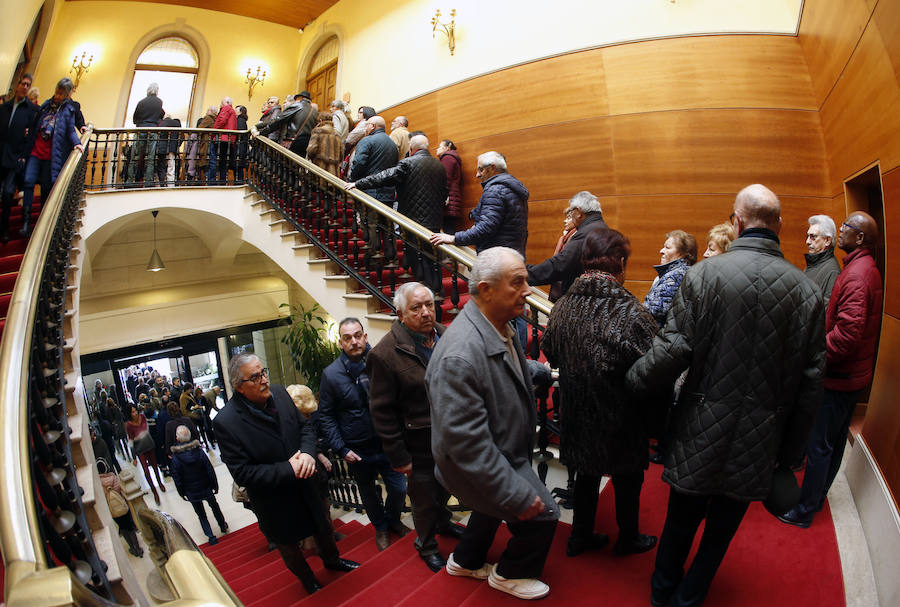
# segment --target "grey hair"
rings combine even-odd
[[[345,110],[345,107],[343,101],[339,99],[336,99],[332,101],[330,105],[343,111]]]
[[[473,296],[479,296],[478,284],[483,281],[493,286],[501,279],[505,272],[510,257],[524,262],[524,258],[517,250],[507,247],[496,246],[485,250],[478,254],[470,272],[469,285],[469,293]]]
[[[808,218],[808,222],[810,226],[818,226],[823,234],[821,235],[830,237],[833,243],[835,242],[836,234],[836,225],[834,221],[830,216],[822,214],[815,215]]]
[[[504,172],[507,170],[506,158],[501,154],[495,151],[488,151],[478,156],[477,161],[478,166],[492,166],[499,171]]]
[[[57,86],[56,84],[56,89],[60,89],[65,90],[67,94],[70,94],[75,87],[73,82],[69,77],[64,77],[58,81]]]
[[[409,297],[420,287],[426,289],[433,302],[434,294],[431,289],[419,282],[409,282],[401,285],[397,288],[393,299],[393,303],[396,310],[405,311],[408,304]]]
[[[148,96],[149,95],[153,95],[153,96],[157,95],[159,90],[159,86],[157,82],[153,82],[148,85],[148,86],[146,91]]]
[[[183,425],[179,425],[176,430],[175,435],[176,440],[180,443],[185,443],[190,441],[191,437],[190,431],[187,426]]]
[[[243,378],[240,376],[242,375],[241,371],[242,367],[255,361],[260,361],[260,358],[256,355],[252,353],[240,353],[231,359],[228,365],[228,371],[232,388],[235,389],[239,386]]]
[[[410,138],[409,142],[410,150],[428,149],[429,145],[429,141],[425,135],[417,135]]]
[[[223,104],[228,105],[232,105],[233,103],[232,98],[230,97],[224,97],[222,101]]]
[[[580,191],[571,198],[569,202],[569,208],[575,208],[586,214],[590,212],[602,212],[601,205],[597,197],[587,191]]]

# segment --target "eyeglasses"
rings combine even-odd
[[[841,227],[842,232],[845,228],[851,229],[857,232],[862,232],[862,230],[846,222],[842,222]]]
[[[269,372],[268,368],[263,368],[261,371],[250,375],[248,378],[241,380],[241,383],[248,382],[252,383],[257,384],[264,378],[268,378]]]

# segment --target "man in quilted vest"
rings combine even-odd
[[[651,604],[683,607],[701,604],[751,501],[764,499],[771,494],[776,466],[786,469],[801,452],[822,396],[822,375],[825,363],[824,340],[824,305],[820,289],[782,256],[778,236],[781,225],[780,203],[773,192],[759,184],[746,187],[737,195],[731,217],[737,238],[726,253],[707,259],[688,270],[676,295],[665,325],[648,352],[632,366],[627,375],[628,387],[637,392],[670,393],[674,382],[685,369],[689,370],[677,405],[672,411],[668,437],[672,448],[665,454],[663,479],[671,486],[666,521],[660,539],[651,586]],[[706,519],[701,545],[686,572],[685,565],[699,524]]]
[[[853,413],[860,396],[872,379],[878,337],[880,330],[883,295],[881,277],[874,258],[874,251],[878,236],[877,224],[868,213],[859,211],[852,214],[841,224],[837,244],[847,254],[844,258],[844,268],[835,280],[826,314],[826,349],[827,355],[824,385],[824,398],[818,411],[807,451],[807,464],[799,505],[779,517],[783,522],[805,528],[809,527],[815,514],[823,507],[825,498],[840,467]]]

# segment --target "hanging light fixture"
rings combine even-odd
[[[147,266],[147,271],[156,272],[166,269],[166,267],[159,254],[157,248],[156,225],[156,221],[159,211],[154,209],[151,213],[152,213],[154,220],[153,252]]]

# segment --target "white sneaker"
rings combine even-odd
[[[508,579],[501,576],[496,572],[496,565],[492,569],[487,581],[491,587],[521,599],[528,600],[541,599],[548,595],[550,590],[548,585],[537,579],[528,578],[512,579]]]
[[[480,580],[487,579],[494,568],[494,564],[488,563],[483,564],[480,568],[474,570],[464,568],[457,564],[454,559],[453,552],[448,557],[445,568],[448,574],[452,576],[464,577],[468,577]]]

